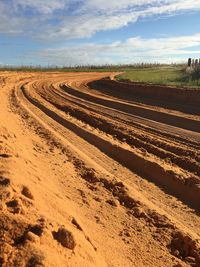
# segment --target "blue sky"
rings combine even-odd
[[[97,64],[130,64],[142,62],[177,63],[187,61],[187,57],[200,58],[200,0],[120,0],[122,1],[111,0],[0,0],[0,64],[19,65],[52,65],[67,66]]]

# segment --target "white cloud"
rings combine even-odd
[[[122,12],[130,10],[133,11],[143,11],[148,10],[154,13],[160,13],[168,11],[173,11],[189,9],[189,10],[197,8],[199,8],[200,2],[199,0],[145,0],[126,0],[120,1],[112,0],[106,1],[108,0],[87,0],[82,3],[81,10],[85,10],[86,12],[89,10],[93,12],[95,11],[98,12],[102,11],[107,13]]]
[[[148,17],[154,15],[158,15],[167,14],[172,15],[182,11],[200,10],[200,0],[125,0],[121,1],[111,0],[48,0],[9,0],[11,1],[0,0],[0,15],[1,19],[0,30],[0,34],[23,34],[35,39],[48,42],[51,41],[65,40],[90,37],[98,31],[102,31],[116,29],[120,28],[136,21],[141,17]]]
[[[139,37],[127,39],[124,43],[120,41],[105,45],[101,44],[89,43],[63,47],[55,49],[45,49],[34,54],[34,55],[38,57],[45,63],[71,66],[69,65],[106,64],[124,64],[138,62],[163,62],[167,63],[185,61],[188,55],[197,55],[200,53],[200,33],[192,36],[185,36],[170,38],[147,39],[143,39]],[[198,48],[199,51],[192,50],[192,47]]]
[[[200,9],[200,0],[191,0],[187,1],[183,0],[162,0],[158,1],[152,0],[126,0],[120,1],[112,0],[108,1],[106,0],[86,0],[76,11],[77,16],[70,17],[63,20],[60,24],[55,27],[49,27],[48,30],[44,31],[43,34],[36,35],[35,38],[42,41],[46,40],[50,41],[61,40],[66,40],[79,38],[86,38],[90,37],[99,31],[103,31],[121,28],[137,21],[141,17],[146,17],[155,15],[168,14],[175,14],[182,11],[189,10],[195,10]]]
[[[130,14],[129,16],[125,15],[113,16],[102,16],[98,17],[86,16],[76,17],[67,19],[62,22],[62,25],[52,28],[51,26],[41,34],[35,35],[35,38],[42,41],[56,41],[74,39],[86,38],[90,37],[94,34],[99,31],[103,31],[117,29],[124,26],[127,26],[129,22],[134,22],[137,20],[137,16],[134,14]]]
[[[14,16],[12,16],[12,12],[8,9],[4,2],[0,2],[0,20],[1,18],[0,25],[0,33],[7,34],[17,34],[21,33],[21,30],[22,18],[17,18]]]
[[[183,0],[173,0],[171,1],[166,1],[166,4],[160,5],[155,5],[143,10],[140,12],[140,16],[145,17],[149,16],[154,15],[171,14],[170,15],[178,13],[178,12],[199,10],[200,8],[200,0],[187,0],[189,1]]]
[[[15,6],[15,10],[17,10],[21,8],[25,9],[28,8],[32,8],[36,11],[40,13],[46,14],[53,13],[55,10],[62,9],[65,7],[67,1],[63,0],[47,0],[49,1],[41,0],[14,0],[13,3],[14,8]]]

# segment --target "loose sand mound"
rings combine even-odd
[[[0,191],[1,200],[0,211],[0,266],[175,266],[200,266],[200,245],[199,241],[200,225],[199,211],[200,195],[200,118],[197,106],[199,102],[197,90],[190,91],[179,88],[164,88],[147,85],[134,85],[129,82],[118,82],[104,77],[114,74],[104,73],[13,73],[5,72],[0,74]],[[184,98],[189,99],[186,106]]]

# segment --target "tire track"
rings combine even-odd
[[[171,160],[172,163],[176,164],[182,168],[186,170],[190,171],[200,176],[199,158],[197,152],[189,149],[182,149],[177,146],[171,146],[166,142],[159,142],[159,146],[153,139],[148,139],[147,137],[143,138],[141,134],[134,133],[134,134],[130,135],[130,131],[125,131],[126,129],[124,125],[123,131],[116,127],[116,123],[104,119],[100,118],[96,116],[97,112],[93,109],[93,115],[91,118],[91,113],[86,112],[86,106],[81,110],[79,105],[73,105],[73,108],[69,106],[71,102],[67,95],[59,94],[58,91],[54,92],[55,88],[50,86],[51,89],[47,91],[44,96],[44,87],[42,93],[38,92],[41,96],[59,109],[64,111],[72,116],[77,118],[83,121],[91,126],[114,136],[121,141],[125,140],[129,145],[144,149],[148,152],[153,154],[163,159]],[[65,100],[70,101],[69,105],[66,105]],[[197,160],[191,160],[191,157],[195,158]],[[46,99],[45,95],[48,96],[48,99]],[[122,128],[122,124],[120,124],[120,128]],[[61,101],[64,101],[62,106]],[[109,114],[108,113],[104,114],[104,116]],[[57,96],[58,101],[55,100]],[[50,98],[51,94],[53,98]]]
[[[140,151],[129,148],[124,148],[118,144],[113,144],[110,140],[105,138],[105,136],[99,136],[87,130],[82,128],[74,123],[67,120],[63,118],[55,112],[46,107],[46,105],[42,104],[40,100],[35,99],[31,95],[31,90],[28,90],[28,88],[32,88],[32,84],[26,87],[22,86],[21,89],[26,98],[34,105],[36,106],[41,110],[47,115],[52,118],[63,126],[69,129],[88,142],[97,147],[103,152],[138,174],[159,184],[170,190],[173,194],[177,195],[186,201],[191,202],[193,206],[197,206],[200,200],[199,187],[200,182],[199,177],[183,171],[179,168],[179,174],[177,174],[177,168],[172,165],[163,162],[157,158],[149,157],[149,155]],[[42,89],[44,92],[44,85]]]

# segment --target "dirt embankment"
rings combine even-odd
[[[113,91],[113,93],[120,93],[124,95],[133,96],[142,96],[146,98],[162,100],[162,101],[179,103],[185,105],[189,104],[194,105],[194,104],[198,105],[200,101],[200,89],[194,88],[190,88],[173,86],[159,85],[155,84],[141,83],[128,81],[112,80],[108,78],[104,78],[96,81],[91,82],[89,85],[93,87],[94,86],[101,89],[104,88],[103,90]]]
[[[107,78],[94,81],[88,84],[91,87],[97,89],[106,94],[113,96],[117,96],[121,98],[128,99],[140,99],[140,101],[148,103],[155,103],[155,105],[173,108],[176,109],[200,115],[199,105],[200,101],[200,89],[181,87],[160,85],[127,81],[116,80]]]
[[[5,266],[159,266],[200,266],[200,217],[198,217],[200,196],[200,136],[198,132],[199,117],[186,112],[189,107],[181,111],[175,105],[173,110],[169,109],[169,94],[176,96],[180,106],[184,93],[179,99],[177,91],[183,88],[171,88],[168,93],[143,84],[139,89],[128,83],[121,87],[121,83],[103,78],[111,74],[105,73],[50,73],[26,73],[1,73],[0,78],[1,109],[0,142],[0,193],[2,202],[0,212],[0,265]],[[187,120],[198,130],[188,131],[184,124]],[[152,98],[155,93],[154,105],[147,101],[138,101],[144,98]],[[179,125],[175,126],[171,117],[179,119]],[[161,98],[164,103],[167,99],[166,106],[157,104]],[[158,119],[163,117],[167,119],[167,124]],[[146,117],[147,113],[151,114],[151,121]]]

